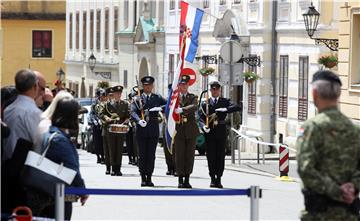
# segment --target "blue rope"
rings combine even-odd
[[[144,190],[122,189],[104,189],[84,188],[67,187],[65,190],[65,194],[84,195],[125,195],[130,196],[128,195],[139,196],[220,196],[241,195],[245,195],[250,196],[250,189],[235,189],[213,190],[193,190],[195,189],[189,190]]]

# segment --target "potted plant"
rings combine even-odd
[[[247,71],[243,73],[244,80],[248,83],[250,84],[259,79],[259,77],[255,72],[251,71]]]
[[[200,74],[205,77],[212,74],[213,72],[214,74],[215,69],[211,67],[205,67],[207,68],[203,68],[199,69]]]
[[[318,59],[318,63],[323,65],[327,68],[332,68],[337,65],[338,61],[338,59],[336,55],[331,54],[329,55],[323,55]]]

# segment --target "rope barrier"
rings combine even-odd
[[[249,196],[250,192],[249,193],[250,189],[234,189],[212,190],[199,189],[193,190],[195,189],[189,190],[145,190],[123,189],[103,189],[87,188],[65,187],[65,194],[84,195],[111,195],[144,196],[228,196],[241,195],[245,195]]]
[[[245,139],[246,139],[254,143],[256,143],[262,145],[273,146],[277,148],[278,150],[281,144],[279,143],[275,143],[277,144],[273,143],[265,142],[256,140],[256,139],[240,133],[239,131],[233,128],[231,128],[233,132],[234,131],[237,134]],[[291,148],[287,146],[288,149],[292,151],[297,152],[297,150],[293,148]]]

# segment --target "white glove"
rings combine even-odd
[[[181,108],[177,108],[176,110],[175,108],[175,113],[178,114],[179,114],[183,113],[183,109]]]
[[[208,126],[203,126],[203,128],[202,128],[205,133],[209,133],[210,132],[210,128],[206,127]]]
[[[227,110],[227,108],[218,108],[214,110],[217,112],[226,112]]]
[[[162,108],[160,107],[154,107],[148,110],[151,112],[155,112],[162,111]]]
[[[139,123],[138,124],[142,127],[146,127],[147,123],[145,120],[141,120],[137,122]]]

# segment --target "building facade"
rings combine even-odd
[[[42,72],[44,74],[50,88],[54,87],[53,83],[57,78],[56,73],[60,68],[64,69],[63,59],[65,51],[65,1],[54,1],[50,2],[42,1],[4,1],[1,6],[1,69],[1,85],[13,85],[16,72],[21,69],[28,68]]]
[[[130,92],[131,88],[137,84],[137,78],[147,75],[152,75],[158,79],[161,74],[162,77],[163,62],[162,55],[164,52],[163,47],[164,43],[161,29],[163,8],[163,1],[143,1],[139,0],[113,1],[98,0],[94,1],[88,1],[67,1],[66,20],[66,46],[65,63],[67,67],[67,83],[71,89],[77,91],[80,97],[93,96],[96,87],[99,81],[108,81],[112,86],[117,85],[124,85],[124,92]],[[95,56],[96,62],[94,70],[90,70],[88,58],[93,54]]]

